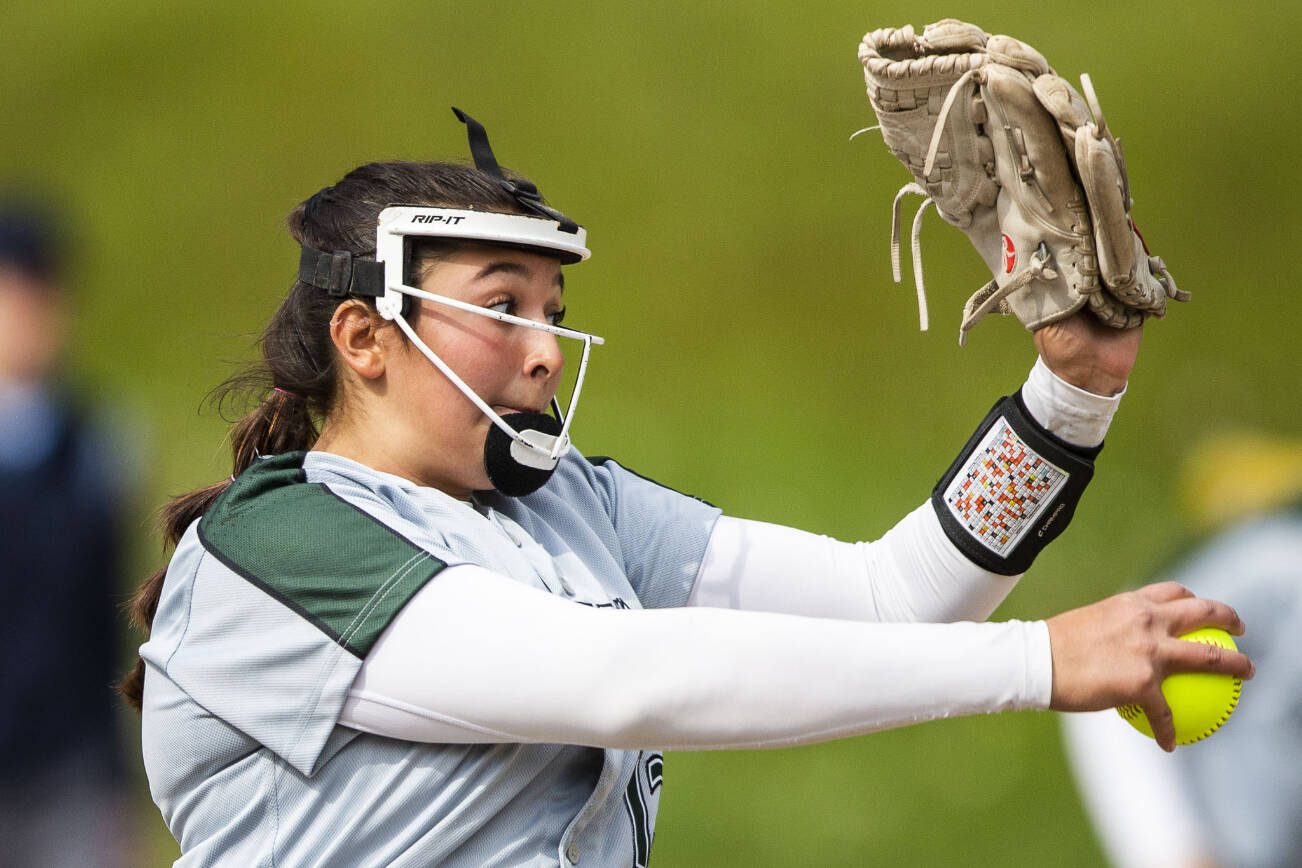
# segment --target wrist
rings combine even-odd
[[[1020,392],[1028,411],[1034,420],[1049,432],[1076,447],[1095,448],[1102,444],[1119,405],[1124,388],[1118,394],[1108,397],[1091,392],[1070,383],[1055,373],[1043,359],[1038,358]]]
[[[1081,312],[1035,331],[1033,336],[1037,351],[1058,377],[1075,387],[1098,396],[1107,397],[1115,395],[1123,389],[1134,365],[1142,338],[1142,328],[1118,329],[1104,325],[1086,312]]]
[[[1088,363],[1069,363],[1057,362],[1051,363],[1045,362],[1053,374],[1068,384],[1099,397],[1114,397],[1123,392],[1127,384],[1127,378]]]
[[[1066,528],[1091,477],[1099,448],[1083,448],[1070,444],[1044,428],[1031,415],[1022,398],[1016,395],[998,400],[933,490],[931,501],[944,532],[957,549],[973,563],[990,572],[1009,577],[1027,571],[1037,554]]]

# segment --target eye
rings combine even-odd
[[[508,298],[502,298],[484,306],[488,309],[496,313],[509,314],[514,313],[515,303],[514,299]]]
[[[554,326],[559,325],[564,320],[566,313],[566,308],[563,307],[558,310],[548,315],[548,323]]]

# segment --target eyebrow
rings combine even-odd
[[[512,260],[502,260],[492,262],[482,268],[475,276],[474,280],[480,280],[499,273],[512,274],[528,279],[532,277],[532,272],[527,266]],[[558,269],[556,283],[563,291],[565,286],[564,273]]]

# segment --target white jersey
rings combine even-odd
[[[608,750],[555,744],[431,745],[381,738],[337,725],[341,706],[367,652],[405,602],[448,565],[473,563],[573,601],[599,607],[681,606],[687,602],[718,509],[638,477],[615,463],[567,456],[545,488],[519,500],[487,494],[477,507],[332,455],[312,452],[274,456],[257,461],[183,537],[173,557],[149,641],[140,649],[147,666],[143,716],[144,757],[153,795],[184,854],[178,864],[387,865],[559,865],[566,851],[598,865],[646,864],[660,791],[663,758],[656,751]]]
[[[546,486],[519,500],[488,493],[469,503],[330,454],[311,452],[261,458],[236,480],[177,546],[147,644],[142,738],[151,791],[182,850],[181,865],[644,865],[649,854],[665,766],[658,748],[750,747],[805,743],[951,715],[1047,706],[1052,681],[1044,623],[958,624],[888,622],[981,621],[1018,581],[977,568],[948,541],[930,504],[921,506],[876,544],[852,544],[722,516],[717,508],[639,477],[612,461],[567,454]],[[1039,421],[1094,419],[1065,398]],[[414,636],[421,654],[389,657],[385,644]],[[593,698],[618,693],[627,700],[645,683],[639,703],[620,708]],[[587,658],[605,660],[596,679],[579,680]],[[438,668],[412,679],[413,663]],[[1114,403],[1095,426],[1100,440]]]

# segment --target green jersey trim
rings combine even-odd
[[[413,595],[447,564],[320,483],[308,483],[303,468],[304,452],[293,452],[257,460],[229,486],[198,523],[198,535],[205,550],[234,572],[287,606],[358,658],[364,658],[385,628]]]

